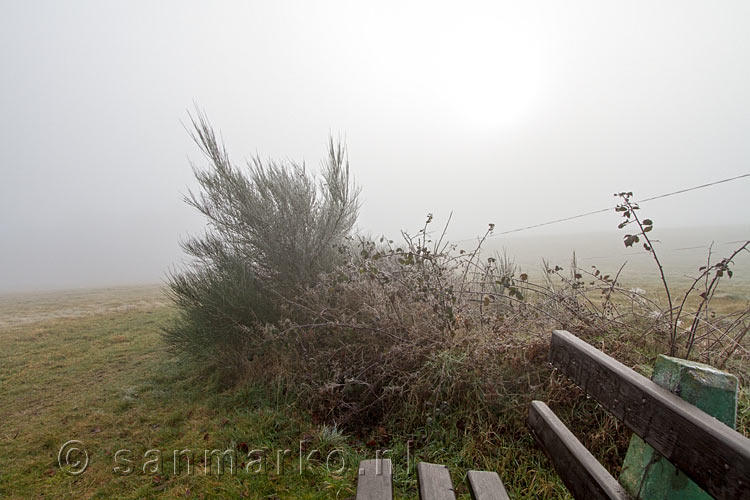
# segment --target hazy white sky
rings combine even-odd
[[[203,222],[180,198],[194,184],[187,157],[201,160],[181,124],[194,100],[207,111],[237,161],[254,154],[319,163],[329,132],[347,138],[352,167],[364,193],[360,227],[374,235],[418,227],[429,211],[441,222],[453,210],[452,239],[466,238],[482,232],[489,221],[503,230],[609,206],[614,191],[631,190],[645,197],[750,171],[750,1],[534,2],[238,2],[3,1],[0,24],[0,290],[10,290],[159,281],[167,267],[181,258],[178,238],[200,230]],[[747,223],[749,179],[648,205],[657,224],[668,226]],[[614,213],[533,232],[595,231],[617,225]]]

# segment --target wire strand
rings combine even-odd
[[[589,216],[614,210],[614,206],[602,209],[593,211],[567,217],[541,223],[500,232],[494,232],[487,237],[492,237],[519,232],[540,227]],[[750,173],[746,173],[741,175],[712,182],[663,194],[643,199],[637,203],[643,203],[700,189],[748,177],[750,177]],[[470,241],[474,241],[476,238],[469,238],[456,241],[453,243],[460,243]]]

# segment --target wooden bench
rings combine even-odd
[[[722,423],[566,331],[554,331],[550,347],[551,363],[707,492],[718,499],[750,499],[750,440]],[[623,499],[630,498],[622,487],[542,401],[532,401],[528,422],[534,437],[550,459],[562,480],[574,497],[580,499]],[[364,460],[360,464],[356,500],[393,500],[392,465],[389,459]],[[417,468],[419,492],[421,500],[455,500],[455,494],[447,466],[419,462]],[[497,472],[471,471],[466,475],[469,489],[474,500],[504,500],[509,498]]]
[[[697,408],[566,331],[554,331],[550,347],[550,362],[558,369],[709,494],[718,499],[750,499],[750,440]],[[550,459],[562,480],[574,497],[582,499],[617,499],[630,498],[622,487],[564,425],[543,402],[535,401],[530,406],[529,425],[535,438]]]
[[[393,500],[392,467],[390,459],[375,459],[360,461],[356,500]],[[420,462],[417,466],[417,471],[420,500],[455,500],[455,493],[447,466]],[[476,500],[510,500],[497,473],[486,471],[470,471],[467,475],[467,481],[472,498]]]

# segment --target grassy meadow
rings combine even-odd
[[[3,403],[0,414],[0,496],[7,498],[253,498],[264,497],[329,498],[328,491],[346,497],[353,491],[350,478],[345,475],[322,474],[317,466],[301,475],[289,472],[279,475],[265,474],[206,475],[194,469],[187,475],[184,463],[181,477],[172,475],[172,450],[226,448],[245,441],[260,447],[293,448],[299,437],[316,434],[311,423],[287,408],[282,401],[272,401],[250,390],[218,395],[206,389],[211,386],[210,376],[194,373],[168,356],[161,341],[160,330],[173,311],[162,305],[142,305],[26,323],[0,329],[0,342],[4,347],[0,369]],[[91,462],[84,473],[77,476],[65,475],[58,466],[58,449],[71,438],[83,442]],[[143,474],[144,452],[151,449],[164,452],[163,472]],[[133,461],[133,474],[124,476],[114,472],[114,453],[121,448],[133,451],[125,457]]]
[[[374,457],[377,449],[390,449],[396,468],[397,497],[406,499],[416,494],[415,460],[448,463],[458,492],[468,499],[462,476],[471,466],[512,472],[503,476],[509,489],[518,498],[566,498],[563,488],[528,435],[505,436],[472,436],[469,429],[435,425],[414,436],[391,436],[386,429],[374,429],[367,434],[351,435],[313,421],[287,397],[282,387],[273,392],[247,382],[232,390],[216,392],[211,373],[199,373],[172,357],[161,340],[161,329],[175,312],[152,287],[140,289],[128,288],[42,295],[36,304],[29,297],[3,296],[4,325],[0,327],[0,400],[0,497],[13,499],[30,498],[352,498],[355,492],[357,461]],[[58,466],[58,451],[63,444],[74,439],[82,442],[89,455],[89,466],[81,475],[68,475]],[[206,473],[202,463],[205,449],[235,450],[240,471],[217,474],[216,459],[211,473]],[[180,474],[174,475],[173,450],[195,450],[197,464],[188,475],[183,458]],[[151,449],[162,452],[162,470],[154,473],[143,454]],[[88,299],[108,305],[83,312],[72,303],[85,303]],[[282,461],[280,474],[276,450],[291,450]],[[114,458],[120,448],[132,451],[120,456],[131,460],[132,464]],[[13,316],[8,303],[27,304]],[[299,473],[300,441],[303,441],[303,472]],[[322,451],[307,459],[313,448]],[[270,450],[250,455],[253,449]],[[134,470],[123,475],[127,464]]]

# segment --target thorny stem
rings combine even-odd
[[[642,223],[638,217],[631,203],[628,198],[624,198],[624,200],[649,247],[649,250],[653,257],[658,267],[660,273],[660,277],[666,293],[669,308],[670,330],[670,341],[669,350],[670,356],[674,356],[676,352],[676,333],[677,327],[674,321],[674,315],[672,299],[669,287],[665,275],[663,267],[658,257],[654,247],[644,228]]]
[[[720,274],[716,272],[704,293],[705,295],[702,300],[697,309],[691,326],[688,341],[686,358],[689,356],[694,344],[700,314],[704,307],[708,310],[708,303],[713,296],[720,278]],[[706,279],[708,279],[707,273],[713,268],[717,268],[722,265],[728,266],[739,253],[746,250],[750,242],[750,240],[747,241],[733,252],[729,258],[724,259],[719,263],[707,268],[704,272],[706,275]]]

